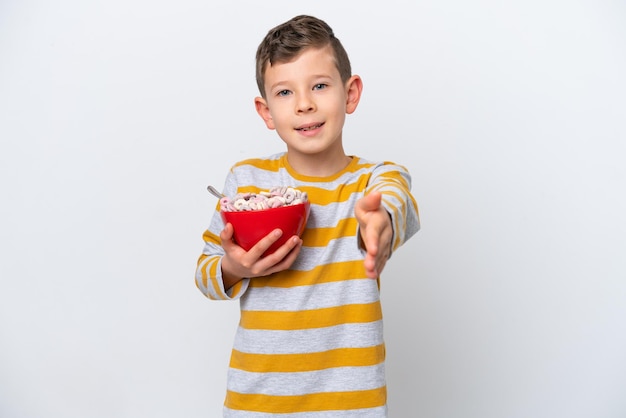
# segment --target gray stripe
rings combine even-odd
[[[331,241],[324,247],[309,247],[303,246],[299,255],[296,261],[291,269],[303,271],[311,270],[321,265],[330,264],[348,261],[363,260],[363,254],[361,253],[355,236],[335,239]]]
[[[240,393],[254,393],[278,396],[293,396],[324,392],[338,392],[368,390],[376,389],[385,386],[385,374],[384,365],[380,364],[374,366],[333,368],[310,372],[284,373],[252,373],[230,368],[228,374],[229,390]]]
[[[382,320],[368,323],[345,324],[331,327],[289,331],[277,330],[247,330],[239,327],[234,340],[234,349],[244,352],[263,354],[288,354],[322,352],[334,349],[347,347],[356,348],[375,346],[383,343],[383,327]]]
[[[273,311],[277,310],[284,311],[309,310],[353,304],[360,304],[376,302],[380,297],[377,282],[371,279],[356,279],[305,286],[299,286],[287,288],[269,287],[250,288],[245,299],[241,303],[241,310],[266,311]]]

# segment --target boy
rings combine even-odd
[[[346,115],[355,111],[361,97],[362,81],[358,75],[352,75],[349,59],[342,45],[325,22],[310,16],[298,16],[270,30],[258,48],[256,74],[260,97],[255,98],[256,109],[268,128],[276,131],[287,147],[286,152],[259,159],[241,161],[233,166],[227,176],[223,193],[230,197],[242,191],[257,192],[277,186],[289,186],[307,192],[312,208],[302,238],[295,236],[271,255],[260,257],[280,235],[280,230],[272,232],[247,252],[233,242],[233,225],[223,223],[217,211],[204,235],[205,249],[197,262],[196,285],[209,299],[240,300],[241,316],[230,361],[224,417],[249,418],[296,416],[300,418],[381,418],[387,415],[382,318],[379,294],[379,277],[390,254],[420,229],[417,206],[410,192],[410,176],[404,167],[388,162],[372,162],[345,154],[342,143],[342,130]]]

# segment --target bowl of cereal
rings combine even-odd
[[[220,202],[220,214],[224,223],[232,223],[234,230],[234,241],[245,250],[249,251],[258,241],[276,229],[282,230],[282,235],[277,241],[273,243],[263,255],[269,255],[285,243],[290,238],[295,235],[300,236],[303,232],[310,213],[310,203],[306,193],[292,187],[274,187],[267,191],[262,191],[258,193],[239,193],[232,197],[221,197]]]

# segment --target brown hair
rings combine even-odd
[[[268,65],[290,62],[306,48],[322,48],[330,45],[334,55],[336,66],[344,83],[351,77],[351,66],[347,53],[338,38],[335,37],[332,28],[325,22],[315,17],[304,15],[299,15],[269,30],[265,37],[258,47],[256,54],[256,80],[261,95],[265,98],[264,74]]]

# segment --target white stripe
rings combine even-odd
[[[289,288],[267,287],[250,288],[245,299],[241,303],[241,310],[262,311],[273,311],[277,310],[286,311],[307,310],[325,308],[351,304],[364,304],[378,301],[380,297],[377,281],[367,278],[365,279],[348,280],[304,286],[298,286]]]
[[[362,194],[358,193],[354,193],[352,197],[346,201],[342,202],[335,202],[324,206],[316,205],[312,203],[310,209],[312,214],[307,221],[307,227],[316,228],[334,228],[340,220],[353,218],[354,214],[352,210],[358,199]]]
[[[380,364],[372,366],[331,368],[323,370],[308,372],[278,373],[253,373],[231,368],[228,372],[229,390],[243,394],[255,393],[278,396],[293,396],[324,392],[336,392],[370,390],[379,388],[385,385],[384,371],[384,365]]]
[[[233,348],[239,351],[263,354],[290,354],[320,352],[341,348],[360,348],[383,344],[383,325],[381,320],[368,323],[344,324],[330,327],[288,331],[280,330],[249,330],[239,327],[235,336]]]
[[[291,268],[295,270],[304,271],[312,270],[322,265],[351,261],[361,261],[364,257],[358,245],[357,236],[351,236],[347,237],[339,238],[329,241],[328,246],[320,247],[311,247],[303,246],[300,253]]]

